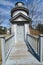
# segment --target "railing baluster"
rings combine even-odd
[[[43,34],[40,34],[39,37],[40,41],[39,42],[40,45],[38,46],[40,47],[39,50],[40,58],[40,62],[43,62]]]
[[[28,44],[29,48],[30,46],[29,50],[39,61],[40,59],[40,58],[39,55],[40,57],[39,52],[39,48],[40,50],[39,44],[40,46],[39,41],[39,36],[36,36],[28,34],[27,35],[28,40],[27,38]]]
[[[14,42],[14,35],[9,36],[11,37],[5,38],[5,37],[1,35],[0,37],[1,41],[1,45],[2,55],[2,65],[5,65],[6,62],[10,53],[12,48],[13,48]]]
[[[14,35],[12,35],[6,39],[6,59],[7,59],[9,55],[11,50],[13,47],[14,41],[13,43],[14,39],[13,41],[14,37]]]

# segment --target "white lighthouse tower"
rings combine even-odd
[[[15,42],[22,41],[26,40],[26,35],[27,33],[30,34],[29,25],[29,24],[31,21],[32,20],[28,17],[29,11],[25,6],[24,3],[20,2],[18,2],[14,5],[16,6],[11,10],[11,17],[10,22],[12,23],[11,30],[12,34],[16,35],[15,36]]]

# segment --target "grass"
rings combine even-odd
[[[4,37],[6,37],[10,36],[10,34],[3,34]]]

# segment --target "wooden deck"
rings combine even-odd
[[[17,42],[19,43],[15,43],[11,52],[6,63],[8,65],[24,65],[35,64],[38,65],[36,64],[40,64],[38,60],[31,54],[30,55],[30,51],[29,53],[26,45],[25,42]],[[42,63],[41,65],[43,65]]]

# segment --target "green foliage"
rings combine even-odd
[[[0,26],[0,34],[6,34],[7,29],[5,28],[7,27],[4,27]]]

